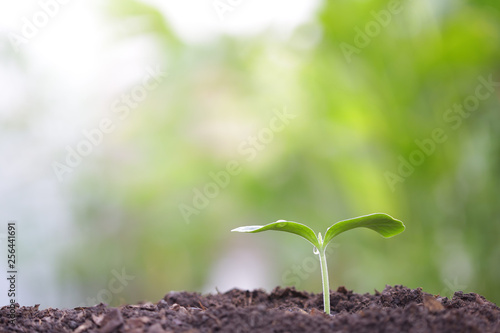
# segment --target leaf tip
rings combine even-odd
[[[231,230],[231,232],[252,232],[262,227],[263,226],[241,226],[243,227],[238,227]]]
[[[400,220],[396,219],[391,216],[387,214],[384,214],[391,218],[392,219],[393,225],[393,227],[390,233],[386,236],[383,237],[389,238],[397,235],[405,231],[406,227],[404,223]]]

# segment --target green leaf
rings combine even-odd
[[[341,221],[336,223],[327,229],[324,240],[323,246],[325,247],[333,238],[341,233],[355,228],[362,227],[368,228],[373,230],[385,237],[392,237],[404,231],[405,227],[401,221],[397,220],[386,214],[380,213],[376,213]]]
[[[293,233],[302,237],[318,248],[320,248],[317,237],[312,229],[305,225],[296,222],[280,220],[263,226],[258,225],[252,226],[244,226],[236,228],[230,231],[235,232],[254,233],[261,232],[269,230],[289,232],[289,233]]]

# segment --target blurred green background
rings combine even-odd
[[[97,127],[103,117],[109,117],[116,126],[56,187],[68,212],[63,223],[68,224],[65,245],[53,258],[54,280],[62,295],[51,302],[72,306],[97,300],[115,304],[158,300],[170,290],[213,292],[233,287],[270,289],[279,285],[293,285],[302,290],[321,292],[320,272],[310,244],[293,235],[275,233],[252,235],[230,234],[232,228],[284,219],[305,223],[321,233],[335,221],[376,212],[385,212],[406,223],[405,233],[387,240],[368,230],[356,230],[337,237],[328,256],[331,290],[341,285],[360,293],[383,289],[385,285],[400,284],[447,296],[458,290],[479,293],[498,304],[500,300],[500,59],[500,6],[497,1],[366,1],[322,1],[311,17],[286,33],[272,26],[253,34],[222,34],[196,42],[184,40],[173,28],[168,18],[156,5],[130,1],[110,2],[98,9],[110,30],[103,48],[148,54],[134,81],[79,108],[99,110],[75,125],[77,135],[55,145],[45,167],[54,181],[53,161],[65,162],[68,145],[75,149],[85,138],[80,131]],[[124,93],[131,93],[147,74],[147,66],[165,71],[166,75],[125,117],[110,106]],[[104,68],[87,68],[102,78],[86,85],[99,91],[114,76]],[[29,73],[29,58],[5,53],[0,57],[8,59]],[[22,135],[33,131],[33,127],[4,123],[5,131]],[[25,252],[44,252],[45,244],[58,241],[55,231],[36,250],[24,242]],[[243,15],[250,4],[243,2],[224,15]],[[124,269],[130,280],[115,283],[116,274]],[[136,61],[132,56],[119,67],[124,71]],[[216,10],[205,3],[205,8],[217,21]],[[238,165],[237,172],[229,173],[228,162]],[[53,100],[44,100],[41,108],[49,108]],[[111,65],[114,53],[105,53]],[[290,115],[284,120],[276,115]],[[37,94],[43,99],[43,88]]]

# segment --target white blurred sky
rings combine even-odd
[[[174,28],[185,40],[196,41],[210,38],[222,33],[236,35],[257,33],[271,27],[286,33],[298,25],[308,20],[320,4],[319,0],[299,0],[295,1],[277,0],[272,1],[256,0],[185,0],[174,5],[161,0],[147,0],[146,2],[159,6]],[[232,10],[225,12],[222,19],[215,8],[216,3],[237,3]]]
[[[66,200],[67,182],[59,183],[50,166],[55,153],[64,151],[66,145],[73,145],[81,136],[82,130],[94,125],[98,116],[104,112],[112,99],[144,75],[144,68],[151,63],[151,46],[147,40],[134,40],[125,45],[109,43],[117,27],[110,25],[98,9],[103,3],[95,0],[71,1],[60,5],[46,25],[15,54],[8,38],[11,33],[21,34],[25,18],[32,22],[34,16],[42,10],[41,3],[55,3],[55,0],[15,1],[0,0],[0,54],[5,61],[0,64],[0,125],[9,124],[9,130],[0,133],[0,277],[6,271],[5,239],[1,238],[7,222],[13,219],[18,221],[19,229],[18,249],[19,261],[18,301],[24,305],[42,304],[42,308],[74,306],[82,302],[59,287],[56,267],[58,254],[71,244],[71,238],[75,231],[72,227],[72,215]],[[213,0],[185,0],[176,2],[157,0],[146,0],[160,8],[176,32],[186,41],[195,43],[216,37],[220,34],[243,35],[258,33],[270,29],[285,36],[297,26],[310,18],[320,4],[319,0],[273,1],[256,0],[228,1],[239,4],[221,20],[213,6]],[[6,279],[0,278],[0,306],[8,303]],[[26,113],[33,105],[37,106],[34,114]],[[215,271],[212,276],[221,275]]]
[[[275,0],[271,2],[263,0],[185,0],[176,2],[157,0],[145,0],[144,2],[154,5],[162,11],[178,34],[187,41],[198,41],[213,37],[223,33],[236,35],[257,33],[270,27],[285,31],[292,29],[299,24],[308,20],[320,4],[320,0],[299,0],[295,1]],[[0,1],[0,30],[17,32],[23,26],[22,17],[32,18],[36,11],[41,9],[40,2],[47,3],[58,0],[26,0],[18,2],[4,0]],[[98,2],[90,0],[84,1],[65,0],[66,4],[61,4],[54,20],[63,20],[62,16],[68,16],[68,7],[76,6],[85,10],[77,16],[72,16],[72,26],[78,26],[82,33],[94,38],[98,37],[89,30],[89,24],[81,24],[87,19],[86,12],[96,6]],[[222,20],[214,6],[215,3],[235,3],[232,10],[226,12]],[[51,22],[50,25],[56,24]]]

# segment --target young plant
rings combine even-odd
[[[371,229],[375,231],[386,238],[394,236],[404,231],[405,227],[401,221],[397,220],[386,214],[380,213],[376,213],[337,222],[329,227],[326,231],[324,238],[319,232],[317,237],[313,230],[307,226],[296,222],[281,220],[262,226],[258,225],[254,226],[244,226],[233,229],[232,232],[255,233],[269,230],[282,231],[296,234],[304,238],[314,246],[313,252],[319,255],[322,279],[324,306],[324,311],[330,315],[330,300],[327,264],[325,253],[326,248],[330,241],[339,234],[354,228],[363,227]]]

